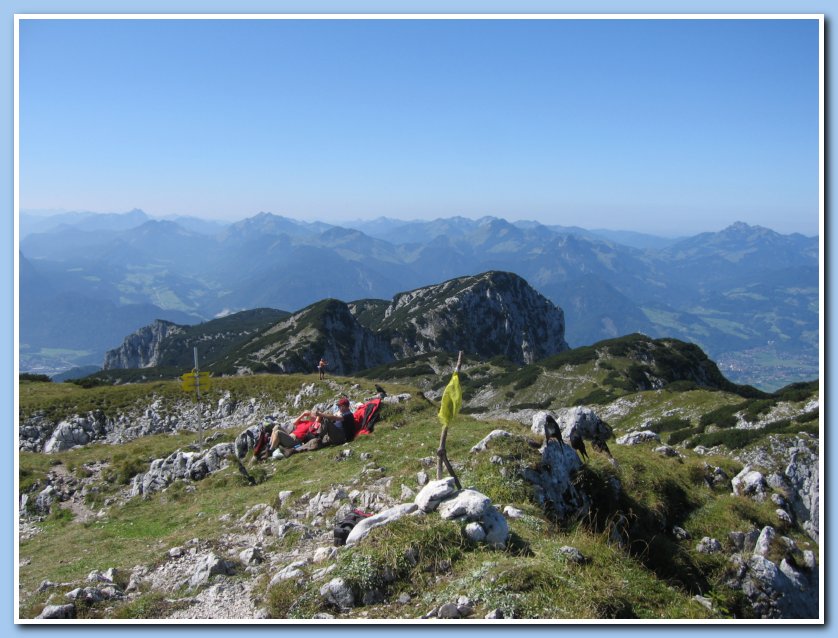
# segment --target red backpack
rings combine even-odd
[[[260,427],[256,442],[253,449],[254,458],[258,460],[264,460],[268,456],[270,449],[270,444],[271,432],[264,427]]]
[[[381,398],[376,398],[368,401],[354,411],[355,430],[347,440],[351,440],[357,436],[371,434],[380,415],[380,408]]]

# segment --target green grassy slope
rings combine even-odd
[[[727,456],[701,456],[685,448],[683,458],[664,458],[647,445],[633,447],[610,445],[618,465],[595,453],[576,481],[593,497],[592,511],[582,519],[562,526],[536,504],[531,489],[518,472],[541,463],[538,450],[517,439],[502,441],[488,453],[471,453],[469,449],[495,427],[536,439],[528,427],[511,421],[479,420],[462,413],[450,428],[447,449],[463,484],[484,492],[499,509],[511,504],[524,512],[523,518],[509,520],[512,537],[506,550],[493,550],[467,543],[456,525],[434,517],[412,518],[373,531],[368,542],[339,551],[333,572],[351,583],[366,583],[387,573],[396,577],[381,582],[386,600],[346,611],[346,617],[414,618],[460,594],[477,601],[476,618],[495,608],[512,618],[672,618],[741,617],[748,613],[738,596],[724,585],[727,563],[718,556],[697,553],[694,540],[708,535],[726,542],[729,531],[777,524],[772,503],[758,504],[707,484],[705,463],[720,467],[732,477],[743,465]],[[136,564],[155,566],[169,549],[197,537],[213,544],[230,530],[223,520],[236,520],[253,506],[264,502],[280,509],[277,493],[290,489],[293,499],[342,486],[358,488],[383,477],[390,477],[390,495],[399,498],[402,484],[416,488],[416,473],[425,471],[434,479],[436,450],[440,432],[435,406],[411,387],[388,382],[389,392],[413,391],[410,401],[387,407],[374,434],[351,443],[352,454],[337,462],[335,447],[249,467],[257,483],[250,486],[235,468],[228,468],[190,486],[181,481],[147,498],[123,499],[130,477],[147,469],[148,462],[195,443],[195,433],[146,437],[120,446],[93,445],[52,455],[20,453],[20,490],[37,489],[51,469],[61,466],[73,477],[97,476],[96,490],[87,491],[87,506],[105,514],[82,523],[60,507],[39,524],[40,532],[20,542],[21,617],[34,617],[47,602],[49,594],[35,591],[43,580],[58,582],[83,581],[90,571],[115,566],[127,574]],[[42,412],[53,416],[94,408],[116,413],[156,400],[177,402],[184,399],[175,381],[85,389],[72,384],[21,383],[21,416]],[[651,419],[666,433],[697,427],[709,412],[747,401],[740,395],[716,388],[623,390],[619,400],[632,404],[630,410],[609,420],[617,434]],[[494,378],[500,395],[522,385],[512,399],[537,398],[536,387],[559,387],[562,374],[571,390],[555,390],[551,405],[567,404],[599,383],[587,379],[622,371],[623,363],[616,357],[604,371],[592,360],[560,364],[544,363],[534,379],[499,362],[484,364],[486,379]],[[236,398],[262,397],[283,404],[314,375],[262,376],[218,379],[209,400],[228,392]],[[322,609],[315,582],[301,589],[292,580],[268,588],[268,574],[259,589],[263,604],[275,618],[308,618]],[[90,617],[164,617],[186,592],[164,598],[148,591],[130,603],[95,604],[84,612]],[[332,382],[358,395],[373,391],[371,378],[336,378]],[[582,566],[568,561],[559,549],[567,544],[577,548],[590,560]],[[805,549],[814,544],[795,527],[779,529]],[[665,532],[675,524],[687,529],[693,540],[678,541]],[[619,525],[630,540],[623,547],[613,542],[612,531]],[[214,442],[232,440],[242,428],[218,431]],[[715,600],[713,612],[692,599],[700,593]],[[334,395],[334,386],[322,384],[311,400]],[[791,389],[786,397],[805,401],[808,389]],[[475,373],[465,385],[467,398],[478,388]],[[668,431],[665,419],[680,418],[682,427]],[[406,548],[416,549],[416,561],[404,561]],[[409,593],[409,604],[394,603],[399,593]],[[610,487],[615,478],[623,487],[618,498]],[[765,408],[748,403],[755,413]]]

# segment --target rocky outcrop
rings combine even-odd
[[[167,336],[183,333],[183,327],[168,321],[156,320],[151,324],[140,329],[126,337],[122,345],[106,353],[103,365],[103,369],[136,368],[143,368],[152,367],[158,364],[161,345]]]
[[[734,477],[731,482],[733,494],[739,496],[748,496],[760,501],[765,498],[768,487],[767,483],[762,473],[754,469],[750,465],[746,465],[737,476]]]
[[[209,474],[224,468],[229,464],[229,458],[236,455],[235,443],[221,443],[202,453],[177,451],[164,459],[157,459],[152,461],[149,471],[135,476],[132,481],[131,490],[131,496],[147,495],[162,490],[178,479],[201,480]]]
[[[67,450],[73,447],[85,445],[94,440],[104,438],[113,428],[113,420],[106,418],[102,411],[98,410],[89,413],[84,416],[74,416],[59,422],[43,446],[43,452],[48,454]]]
[[[582,463],[577,454],[567,445],[561,445],[551,439],[542,447],[542,462],[535,468],[527,468],[524,472],[524,478],[534,486],[534,500],[559,521],[571,521],[585,515],[590,506],[590,498],[575,485],[573,480],[575,475],[582,467]]]
[[[477,276],[460,278],[397,295],[385,311],[381,329],[394,333],[391,342],[398,358],[436,351],[454,352],[464,350],[476,357],[490,357],[501,355],[519,364],[527,364],[568,349],[565,338],[564,312],[535,290],[522,277],[506,272],[489,272]]]
[[[509,530],[505,518],[492,504],[489,498],[474,489],[457,489],[453,478],[449,477],[427,483],[414,498],[413,502],[399,504],[388,508],[370,517],[359,521],[347,536],[346,545],[351,546],[361,542],[373,529],[390,523],[408,515],[421,515],[437,512],[442,519],[461,522],[464,535],[474,542],[487,544],[492,547],[504,548],[509,536]]]
[[[740,458],[746,465],[747,472],[756,472],[760,476],[752,475],[756,484],[742,484],[739,489],[761,500],[772,491],[783,498],[779,504],[784,512],[800,525],[813,540],[820,542],[819,520],[820,516],[819,477],[819,462],[820,444],[817,438],[801,435],[791,439],[772,436],[766,446],[761,446],[744,454]],[[740,479],[744,479],[746,473],[744,469]],[[785,516],[778,514],[781,519]]]
[[[54,620],[73,619],[76,617],[76,608],[74,604],[70,603],[71,604],[57,605],[49,605],[45,606],[42,612],[35,619],[50,619]]]
[[[569,521],[585,514],[590,506],[590,498],[577,488],[573,481],[575,474],[582,468],[582,463],[578,456],[568,444],[560,445],[556,440],[550,439],[541,448],[542,460],[536,467],[523,467],[511,470],[517,472],[534,487],[534,500],[558,520]],[[493,446],[497,441],[516,436],[502,430],[495,430],[470,449],[472,453],[491,452]],[[499,462],[503,465],[503,459],[499,457]],[[534,424],[539,420],[535,415]]]
[[[509,537],[509,530],[505,518],[494,506],[488,497],[473,489],[458,490],[452,477],[429,482],[416,496],[415,504],[422,512],[429,513],[437,510],[443,519],[464,522],[464,535],[473,541],[487,544],[493,547],[504,547]]]
[[[818,618],[819,573],[815,554],[808,550],[801,552],[789,537],[778,538],[773,527],[764,527],[751,549],[749,544],[741,547],[742,551],[731,556],[731,576],[727,581],[728,586],[742,591],[757,616],[764,619],[795,619]],[[772,560],[771,555],[779,556]]]
[[[784,471],[784,477],[794,514],[801,522],[802,526],[809,536],[816,541],[820,543],[819,514],[819,473],[818,456],[811,451],[806,445],[793,447],[789,462]]]
[[[660,436],[655,432],[648,430],[630,432],[616,439],[616,444],[629,446],[638,445],[648,442],[660,443]]]
[[[346,545],[351,546],[358,542],[367,536],[371,530],[382,525],[386,525],[418,510],[415,503],[405,503],[387,509],[368,518],[361,520],[350,532],[346,540]]]
[[[535,433],[543,436],[548,413],[555,419],[565,440],[569,440],[570,433],[575,430],[583,439],[593,440],[597,439],[605,441],[613,436],[613,431],[591,408],[584,406],[576,406],[571,408],[559,409],[552,413],[541,411],[533,414],[531,430]]]
[[[492,547],[501,548],[505,546],[509,536],[508,525],[504,517],[494,506],[488,497],[473,489],[465,489],[455,493],[451,498],[440,502],[438,509],[440,516],[447,520],[455,520],[465,523],[464,533],[466,537],[475,542],[482,542]]]
[[[345,303],[331,299],[310,306],[292,315],[261,335],[253,342],[260,346],[236,356],[241,366],[249,362],[267,365],[269,369],[287,373],[313,371],[317,361],[323,356],[326,360],[328,373],[342,375],[392,362],[395,358],[387,338],[360,324]]]
[[[32,452],[54,453],[95,442],[121,444],[143,436],[184,431],[197,431],[200,423],[203,429],[236,427],[241,424],[260,420],[263,415],[273,414],[282,419],[289,415],[273,402],[254,398],[238,402],[232,399],[229,393],[225,393],[215,404],[202,403],[200,416],[193,402],[186,400],[169,403],[152,396],[150,403],[129,408],[115,416],[110,416],[99,410],[68,416],[56,423],[41,412],[35,413],[21,422],[19,430],[19,449]],[[304,401],[305,386],[300,392],[298,404]]]

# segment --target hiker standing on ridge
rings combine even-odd
[[[321,357],[318,363],[317,368],[319,372],[319,379],[322,380],[325,378],[325,370],[328,364],[324,357]]]

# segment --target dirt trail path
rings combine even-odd
[[[81,523],[86,523],[96,518],[96,514],[84,501],[81,488],[73,490],[69,499],[60,502],[59,505],[62,509],[67,509],[72,512],[74,522]],[[55,477],[51,482],[54,484],[78,484],[78,478],[74,477],[62,463],[53,467],[50,472]]]

